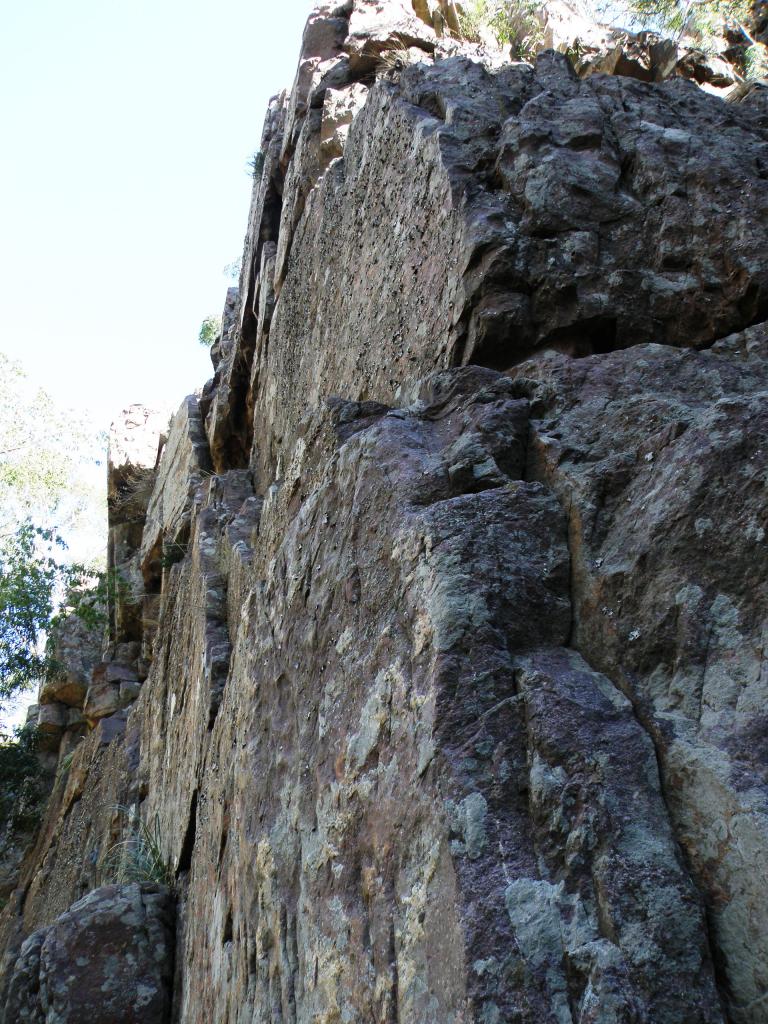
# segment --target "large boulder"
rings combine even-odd
[[[53,661],[50,673],[40,687],[39,702],[44,705],[56,701],[73,708],[82,708],[93,668],[101,660],[104,628],[97,620],[96,624],[74,612],[61,616],[55,626],[52,637],[53,647]],[[102,608],[96,607],[93,611],[100,612]]]
[[[2,1020],[7,1024],[168,1024],[170,1019],[174,934],[174,905],[169,892],[156,884],[138,883],[123,886],[113,885],[95,890],[76,903],[50,926],[34,933],[25,941],[12,968]]]

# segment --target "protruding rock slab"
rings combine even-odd
[[[158,465],[153,492],[148,504],[139,558],[146,586],[150,592],[158,588],[162,570],[182,558],[189,534],[193,500],[196,488],[211,471],[210,453],[197,398],[189,395],[182,403],[171,423],[169,434]]]
[[[265,486],[283,473],[307,406],[332,393],[392,403],[399,387],[429,368],[470,362],[506,369],[539,349],[557,349],[579,356],[652,341],[677,346],[704,346],[768,314],[768,214],[761,168],[768,157],[768,134],[758,116],[704,94],[694,84],[679,79],[657,85],[602,74],[579,81],[562,56],[548,53],[533,68],[506,66],[494,72],[463,57],[407,66],[395,80],[377,80],[349,129],[343,159],[306,187],[300,215],[281,228],[277,252],[285,255],[278,274],[279,294],[250,404],[255,412],[246,434],[254,439],[252,462]]]
[[[166,437],[169,415],[133,404],[113,423],[110,431],[108,465],[108,499],[109,511],[108,570],[112,577],[109,600],[110,639],[119,642],[140,640],[141,636],[141,618],[144,584],[140,569],[138,552],[140,547],[147,508],[153,489],[157,462]]]
[[[57,701],[74,708],[82,708],[86,691],[90,682],[92,670],[101,658],[104,630],[103,626],[90,624],[74,612],[63,617],[57,622],[52,638],[54,644],[52,673],[41,685],[39,699],[42,704]]]

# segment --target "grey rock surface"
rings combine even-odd
[[[768,380],[763,328],[757,326],[717,344],[710,352],[692,353],[652,345],[575,363],[558,355],[519,367],[515,375],[525,384],[535,412],[529,450],[530,476],[547,481],[569,510],[574,591],[574,646],[623,688],[656,744],[672,819],[698,884],[707,895],[713,936],[734,998],[733,1020],[760,1020],[767,967],[768,900],[762,877],[768,847],[765,725],[766,677],[763,647],[768,610],[766,546],[766,403]]]
[[[57,625],[53,638],[53,672],[41,685],[39,699],[41,704],[57,701],[73,708],[82,707],[93,669],[101,659],[103,639],[103,630],[99,624],[92,625],[73,612],[62,618]]]
[[[21,1013],[35,1013],[43,934],[82,895],[112,881],[109,852],[140,820],[155,832],[179,901],[172,1021],[437,1024],[766,1024],[768,988],[766,642],[768,215],[768,128],[758,89],[725,103],[688,81],[644,82],[639,71],[579,78],[560,55],[544,53],[533,67],[493,60],[455,38],[453,3],[352,0],[319,6],[309,20],[293,89],[272,99],[257,159],[241,279],[227,297],[211,382],[177,416],[161,457],[115,456],[110,466],[110,564],[127,578],[110,607],[110,643],[91,680],[83,713],[92,727],[54,788],[36,841],[0,921],[5,980]],[[52,734],[70,728],[70,710],[59,698],[38,710]],[[613,70],[646,58],[624,46]]]
[[[470,368],[441,375],[422,386],[417,406],[371,416],[341,446],[291,524],[262,585],[251,590],[236,624],[229,679],[211,732],[201,681],[177,682],[176,662],[206,635],[176,639],[163,673],[152,671],[141,700],[166,710],[162,724],[145,718],[147,814],[160,820],[172,864],[187,875],[181,1018],[234,1019],[235,1005],[263,1014],[276,1002],[304,1021],[340,1014],[438,1022],[483,1019],[554,1020],[573,1004],[576,1019],[721,1020],[700,898],[679,855],[663,799],[653,745],[618,689],[563,646],[572,628],[565,516],[549,489],[523,480],[529,406],[510,381],[490,371]],[[182,568],[173,604],[188,609],[200,575],[194,558]],[[329,414],[349,428],[360,406]],[[184,753],[194,735],[201,760]],[[223,938],[212,948],[203,939],[212,930]],[[247,951],[256,948],[258,970],[251,972]]]
[[[318,181],[316,170],[306,170],[309,191],[296,227],[281,225],[277,254],[289,250],[274,312],[243,362],[257,366],[248,405],[255,412],[242,437],[253,445],[251,460],[265,485],[284,473],[305,408],[347,381],[344,397],[390,402],[416,370],[467,362],[507,369],[537,350],[552,348],[578,356],[649,342],[703,347],[766,315],[764,166],[768,143],[765,127],[744,109],[717,102],[681,79],[657,86],[604,75],[579,81],[562,58],[549,53],[535,67],[506,67],[494,72],[461,57],[406,67],[396,80],[378,79],[348,133],[344,163],[334,162]],[[267,287],[275,269],[266,264]],[[373,328],[377,342],[364,343]]]
[[[172,419],[167,440],[158,464],[153,491],[147,506],[146,517],[138,556],[146,588],[150,592],[157,589],[163,568],[181,559],[187,541],[192,502],[196,488],[211,470],[210,454],[197,400],[194,396],[188,396]]]
[[[6,1024],[159,1024],[167,1024],[170,1018],[171,981],[173,973],[173,902],[166,889],[146,883],[123,886],[107,886],[89,893],[47,928],[32,934],[24,943],[11,973],[3,1019]]]

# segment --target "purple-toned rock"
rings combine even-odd
[[[13,967],[5,1003],[4,1024],[149,1024],[166,1024],[170,1020],[171,990],[173,971],[173,899],[163,887],[147,883],[122,886],[106,886],[85,896],[47,928],[35,933],[26,940]]]

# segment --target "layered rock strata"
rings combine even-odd
[[[758,103],[726,104],[682,80],[656,84],[597,74],[582,80],[552,52],[529,65],[487,66],[449,37],[449,5],[356,2],[316,9],[309,21],[294,89],[272,101],[265,125],[239,290],[229,293],[211,381],[175,415],[135,531],[111,511],[113,561],[131,583],[116,592],[111,615],[114,654],[130,644],[141,686],[130,709],[97,718],[56,789],[3,919],[6,1021],[37,996],[39,937],[75,901],[114,879],[114,849],[142,820],[157,839],[176,897],[174,990],[157,1020],[531,1024],[763,1024],[768,1018],[768,819],[765,704],[768,333],[768,126]]]

